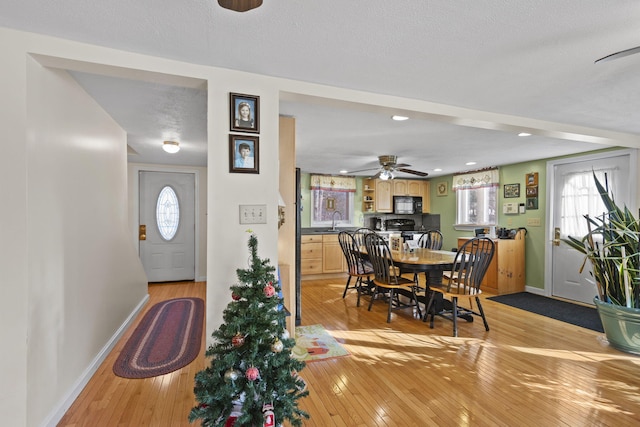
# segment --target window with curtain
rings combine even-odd
[[[354,223],[354,201],[356,189],[356,177],[325,175],[311,175],[311,227],[322,227],[326,226],[330,227],[335,219],[336,225],[345,226],[352,226]]]
[[[498,169],[490,169],[476,172],[454,175],[452,188],[456,195],[456,226],[488,226],[497,225],[497,221],[498,217],[497,212],[499,180],[499,173]]]
[[[601,215],[606,211],[605,207],[598,192],[593,179],[594,170],[586,170],[584,171],[571,172],[562,176],[561,211],[561,221],[560,225],[563,235],[580,236],[585,236],[588,232],[587,222],[584,218],[584,214],[588,213],[592,216]],[[605,169],[595,170],[596,177],[604,185],[606,181],[608,188],[615,188],[616,173],[616,168],[607,168]]]

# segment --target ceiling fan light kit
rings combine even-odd
[[[253,9],[258,7],[262,5],[263,0],[218,0],[218,4],[222,7],[231,10],[239,12],[245,12]]]

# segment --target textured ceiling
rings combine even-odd
[[[565,0],[455,2],[439,0],[328,0],[318,1],[266,0],[260,8],[242,14],[220,8],[215,0],[174,1],[164,0],[113,1],[77,0],[58,1],[4,0],[0,6],[0,25],[110,47],[184,61],[434,102],[434,114],[448,106],[466,108],[479,118],[484,111],[487,117],[480,126],[459,126],[463,118],[418,115],[401,124],[389,120],[391,111],[292,97],[281,101],[281,113],[297,117],[297,164],[305,171],[334,173],[343,168],[353,170],[375,165],[378,154],[397,154],[400,161],[436,176],[435,167],[443,167],[443,174],[466,169],[463,161],[477,161],[476,168],[596,149],[602,145],[576,141],[594,140],[640,147],[640,54],[594,65],[594,60],[614,52],[640,45],[640,5],[639,1]],[[139,153],[134,161],[194,164],[205,162],[206,137],[204,88],[194,89],[78,74],[74,75],[128,133],[130,146]],[[157,158],[157,134],[179,130],[184,144],[181,156]],[[506,123],[518,123],[532,130],[535,136],[520,139]]]

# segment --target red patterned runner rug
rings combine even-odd
[[[145,378],[163,375],[181,368],[193,361],[200,351],[204,317],[204,301],[199,298],[177,298],[157,303],[148,311],[125,345],[114,365],[113,370],[116,375],[125,378]]]

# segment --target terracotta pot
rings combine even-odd
[[[596,305],[607,339],[612,347],[627,353],[640,354],[640,309],[623,307],[599,300],[597,296],[594,301],[595,306]]]

